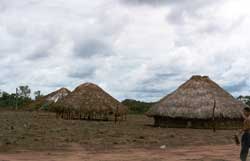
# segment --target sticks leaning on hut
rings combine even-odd
[[[216,100],[214,99],[213,113],[212,119],[213,125],[213,131],[216,132],[216,128],[215,115],[216,104]]]
[[[128,109],[124,107],[121,107],[117,106],[116,109],[114,116],[115,117],[114,120],[115,118],[115,123],[117,123],[117,120],[120,124],[120,121],[126,121],[127,119],[127,117]]]

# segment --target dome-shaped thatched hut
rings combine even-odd
[[[91,120],[98,119],[106,120],[110,119],[111,115],[116,121],[119,117],[121,119],[125,119],[127,111],[127,107],[123,105],[117,100],[107,93],[97,85],[90,83],[86,83],[79,86],[70,94],[62,100],[58,102],[55,108],[56,112],[62,117],[66,119],[87,119]]]
[[[155,122],[155,126],[176,127],[204,128],[216,128],[220,129],[229,128],[238,128],[241,124],[242,120],[241,115],[241,111],[246,105],[236,99],[217,84],[211,80],[206,76],[193,76],[192,78],[182,85],[175,91],[162,99],[157,103],[148,111],[147,115],[154,118]]]

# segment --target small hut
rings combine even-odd
[[[52,110],[53,106],[53,104],[54,104],[61,100],[69,94],[71,92],[66,88],[63,88],[59,89],[47,95],[40,98],[39,98],[33,102],[29,105],[28,104],[28,109],[35,110],[35,109],[42,110]]]
[[[174,128],[176,127],[183,128],[187,127],[192,128],[200,128],[229,129],[239,128],[242,123],[241,111],[246,105],[241,102],[237,100],[231,95],[217,84],[206,76],[194,76],[189,80],[180,86],[177,90],[163,98],[150,109],[146,114],[150,117],[154,117],[155,123],[154,121],[155,126],[160,126]]]
[[[76,88],[74,91],[62,100],[58,102],[57,107],[57,115],[58,115],[63,118],[68,119],[77,119],[100,120],[109,120],[111,116],[112,117],[113,117],[116,122],[119,118],[121,120],[125,120],[126,119],[127,107],[123,105],[117,100],[107,93],[102,89],[98,86],[92,83],[84,83]]]

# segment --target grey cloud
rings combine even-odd
[[[167,21],[172,24],[176,25],[180,25],[184,23],[186,23],[187,20],[191,18],[194,18],[198,20],[202,20],[203,17],[200,15],[199,11],[204,10],[202,9],[207,8],[214,4],[218,5],[219,3],[223,1],[224,0],[212,1],[198,0],[194,0],[191,2],[188,0],[182,0],[184,1],[179,1],[175,3],[170,7],[170,11],[168,15],[167,16]]]
[[[224,88],[231,93],[238,92],[246,88],[247,86],[248,88],[247,80],[244,80],[242,81],[228,85],[225,85]]]
[[[200,33],[208,33],[209,34],[217,32],[222,32],[223,31],[222,27],[216,24],[209,24],[200,29],[199,30]]]
[[[222,25],[219,21],[218,23],[215,19],[212,23],[211,21],[204,25],[203,27],[199,28],[198,28],[197,32],[200,33],[205,33],[210,34],[217,33],[221,33],[221,34],[226,32],[229,33],[234,29],[241,25],[244,21],[247,18],[244,16],[239,17],[237,20],[236,20],[232,22],[228,25]]]
[[[124,3],[130,5],[145,5],[156,6],[169,4],[181,2],[183,0],[120,0]]]
[[[158,73],[158,75],[157,73],[155,77],[161,78],[165,79],[163,78],[168,78],[177,76],[180,74],[176,73]]]
[[[138,98],[141,98],[146,100],[150,98],[151,98],[150,100],[156,101],[166,95],[173,90],[171,85],[167,84],[170,82],[174,80],[175,82],[179,82],[179,80],[178,80],[180,76],[178,73],[157,73],[158,71],[154,71],[155,73],[151,77],[144,80],[138,83],[133,89],[128,91],[132,95],[133,95]]]
[[[48,87],[54,88],[54,89],[58,88],[67,87],[68,84],[65,82],[56,82],[56,83],[45,85]]]
[[[132,90],[128,91],[134,93],[152,93],[150,94],[154,93],[158,93],[161,94],[166,91],[162,89],[156,89],[149,87],[142,87],[144,88],[140,88],[136,89],[136,88]]]
[[[93,77],[95,73],[96,68],[82,67],[81,68],[77,68],[76,70],[71,71],[68,75],[69,77],[76,78],[82,78],[80,79],[84,78],[88,78],[88,79]]]
[[[155,6],[161,6],[165,5],[172,6],[186,6],[184,5],[189,6],[198,6],[211,3],[213,1],[197,0],[193,0],[191,3],[190,0],[119,0],[125,4],[130,5],[138,6],[142,5]]]
[[[132,91],[128,91],[127,96],[127,98],[137,99],[145,101],[153,101],[155,102],[159,100],[170,92],[170,91],[165,90],[160,91],[150,90],[136,90]],[[124,99],[126,99],[125,97]]]
[[[54,42],[50,42],[47,44],[41,44],[43,45],[38,44],[34,44],[31,48],[32,49],[27,50],[23,49],[22,53],[26,53],[25,54],[23,57],[23,59],[31,61],[34,61],[44,59],[49,57],[50,55],[50,54],[49,50],[53,48],[52,47],[56,44]]]
[[[182,37],[182,38],[177,39],[174,41],[174,45],[177,47],[189,46],[193,45],[193,44],[192,40]]]
[[[158,84],[164,82],[164,81],[172,79],[177,77],[178,76],[180,75],[177,73],[156,73],[158,71],[154,71],[155,73],[155,74],[149,78],[145,80],[144,80],[140,83],[143,84],[145,86],[153,86],[149,84],[156,84],[154,83]]]
[[[171,23],[172,24],[183,24],[184,23],[184,19],[185,13],[187,11],[174,11],[170,12],[167,16],[167,21]]]
[[[187,8],[186,9],[182,8],[174,8],[174,10],[173,8],[169,14],[168,14],[166,18],[169,23],[175,25],[181,25],[185,23],[189,16],[190,17],[197,17],[195,10]]]
[[[144,100],[157,100],[174,90],[194,73],[213,76],[213,80],[220,80],[233,83],[223,85],[231,92],[236,91],[240,92],[249,90],[249,84],[232,79],[235,73],[240,77],[249,74],[249,68],[240,61],[236,67],[231,63],[239,59],[247,59],[249,55],[249,39],[248,35],[249,21],[246,16],[243,24],[236,20],[245,13],[250,14],[247,10],[239,14],[235,11],[233,19],[224,13],[224,9],[231,11],[219,1],[211,0],[166,0],[117,0],[108,0],[95,0],[88,2],[79,0],[62,2],[58,0],[47,1],[29,0],[25,1],[15,0],[0,0],[0,10],[5,10],[0,15],[0,53],[1,63],[0,88],[11,91],[20,83],[31,84],[33,88],[38,88],[43,91],[52,91],[57,88],[65,86],[72,89],[81,83],[89,80],[104,85],[115,98],[132,98]],[[228,70],[232,70],[228,75],[222,76]],[[130,13],[131,7],[135,11]],[[212,33],[221,33],[218,36]],[[214,4],[219,5],[217,9]]]
[[[6,4],[7,2],[3,0],[4,1],[0,1],[0,12],[1,12],[5,11],[6,7]]]
[[[217,1],[213,1],[197,0],[193,0],[191,3],[190,0],[119,0],[125,4],[137,6],[143,5],[154,6],[167,6],[174,7],[173,9],[179,12],[184,10],[188,11],[192,11],[192,9],[196,9],[201,7],[204,6],[208,5],[212,3],[219,2]],[[218,0],[220,1],[222,0]]]
[[[47,58],[49,56],[49,52],[45,49],[40,49],[42,50],[37,50],[30,55],[26,57],[28,58],[27,59],[35,61],[34,60],[44,59],[42,58]]]
[[[5,85],[7,82],[4,80],[0,79],[0,86]]]
[[[106,56],[111,54],[112,52],[112,50],[109,45],[104,42],[100,40],[94,39],[86,39],[88,40],[79,41],[81,42],[76,42],[74,48],[74,55],[81,58],[89,58],[95,56]]]

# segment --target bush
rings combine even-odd
[[[122,105],[123,104],[129,108],[129,113],[132,114],[145,114],[154,103],[152,102],[149,103],[145,102],[138,101],[129,99],[125,99],[127,100],[122,101]]]

